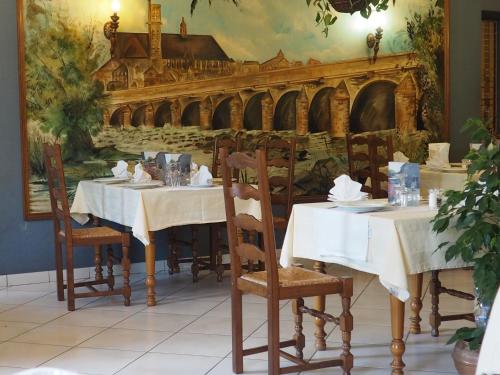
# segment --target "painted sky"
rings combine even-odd
[[[163,32],[178,33],[180,20],[184,16],[188,26],[188,34],[212,34],[229,56],[236,60],[256,60],[262,62],[274,56],[281,48],[289,59],[304,61],[313,58],[327,62],[366,57],[368,53],[365,40],[368,32],[373,32],[380,25],[385,29],[380,54],[389,54],[405,51],[406,29],[406,18],[413,12],[424,12],[435,0],[397,0],[395,6],[391,6],[387,12],[375,13],[368,21],[359,15],[341,14],[335,25],[331,27],[329,37],[325,37],[315,23],[315,9],[307,7],[305,0],[242,0],[238,9],[228,1],[214,0],[212,6],[208,6],[208,0],[199,0],[199,5],[194,15],[190,16],[190,0],[152,0],[162,6]],[[91,20],[104,23],[110,13],[112,0],[55,0],[69,11],[70,17],[84,22]],[[121,0],[120,21],[119,31],[140,32],[147,32],[147,0]]]

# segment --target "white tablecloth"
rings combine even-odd
[[[74,219],[82,225],[89,220],[88,214],[123,225],[131,227],[133,235],[145,245],[149,245],[149,236],[148,232],[161,230],[171,227],[192,224],[201,224],[222,222],[226,221],[223,191],[222,186],[203,188],[189,187],[169,188],[165,187],[150,189],[139,189],[135,190],[118,185],[98,183],[91,181],[81,181],[78,185],[70,212]],[[260,205],[254,200],[243,201],[236,200],[236,211],[250,214],[260,219]]]
[[[439,236],[434,233],[430,221],[438,211],[432,210],[425,206],[406,208],[394,208],[388,211],[360,214],[344,211],[337,208],[331,209],[333,202],[294,205],[283,244],[280,262],[282,266],[286,267],[292,264],[294,257],[344,265],[362,271],[379,275],[380,282],[394,295],[402,301],[409,299],[407,276],[437,269],[458,268],[466,266],[463,262],[456,260],[446,263],[443,250],[435,251],[441,242],[457,239],[457,232],[450,230]]]

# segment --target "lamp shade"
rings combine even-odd
[[[120,0],[112,0],[112,6],[111,4],[112,10],[115,13],[119,12],[121,7],[120,2]]]

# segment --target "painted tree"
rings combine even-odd
[[[42,131],[53,135],[63,146],[63,153],[65,160],[79,161],[88,158],[94,148],[92,138],[102,127],[103,110],[105,102],[104,88],[100,82],[93,80],[92,74],[98,67],[101,52],[94,41],[95,29],[93,25],[82,26],[71,21],[62,10],[56,9],[50,1],[42,0],[27,0],[26,22],[27,28],[25,49],[26,53],[26,60],[28,119],[39,123]]]
[[[421,91],[421,96],[420,103],[422,115],[422,121],[426,129],[430,131],[434,139],[439,139],[444,120],[443,116],[444,100],[444,23],[444,5],[441,1],[437,1],[433,7],[432,2],[427,12],[421,14],[413,12],[407,22],[407,32],[411,48],[416,54],[421,66],[416,77],[418,85]]]

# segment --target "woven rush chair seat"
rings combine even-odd
[[[122,233],[109,227],[94,227],[90,228],[77,228],[72,230],[73,245],[94,245],[98,243],[104,245],[110,243],[120,243],[122,239]],[[64,231],[59,231],[59,237],[63,240],[66,235]]]
[[[337,293],[342,290],[342,279],[333,276],[298,267],[278,268],[278,283],[280,290],[280,295],[283,294],[285,298],[289,298],[286,290],[280,289],[294,288],[294,294],[300,294],[302,297],[317,296],[316,286],[326,286],[331,294]],[[260,271],[258,272],[248,273],[241,276],[240,286],[245,289],[245,284],[255,291],[251,284],[257,285],[264,295],[267,291],[267,271]]]

